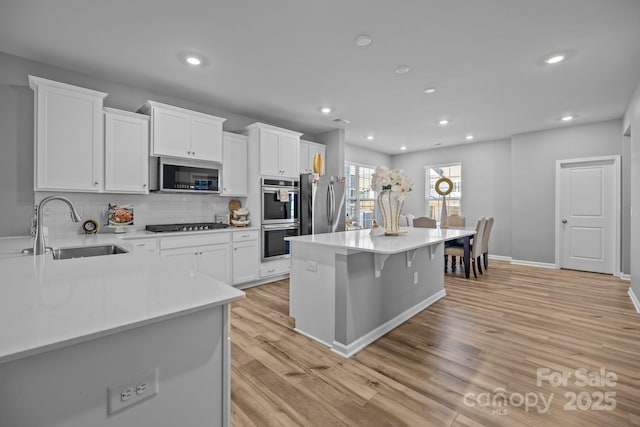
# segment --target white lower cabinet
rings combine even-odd
[[[198,266],[199,248],[193,248],[183,248],[164,250],[161,253],[162,256],[168,257],[179,262],[184,267],[191,270],[198,270]]]
[[[291,267],[291,263],[290,259],[282,259],[273,261],[263,262],[260,267],[260,278],[263,278],[271,276],[286,274],[290,272]]]
[[[133,248],[135,252],[141,251],[145,251],[151,253],[157,254],[157,238],[135,239],[129,239],[125,238],[124,240],[133,245]]]
[[[231,284],[231,273],[229,268],[231,261],[229,244],[221,244],[215,245],[201,247],[198,260],[198,267],[199,271],[224,283]]]
[[[160,241],[160,255],[169,257],[179,262],[186,268],[203,273],[220,281],[227,284],[231,284],[231,278],[230,233],[214,233],[216,234],[189,236],[163,237]]]
[[[124,239],[134,246],[134,250],[139,251],[143,250],[158,253],[162,256],[170,258],[180,264],[186,269],[200,272],[227,284],[234,285],[255,281],[263,277],[288,272],[290,263],[288,259],[268,263],[270,268],[263,271],[260,265],[259,239],[260,231],[256,229],[241,229],[228,232],[205,233],[186,236],[162,236],[156,245],[156,239]]]
[[[232,277],[234,285],[251,281],[259,278],[259,270],[258,266],[259,258],[259,245],[258,241],[259,235],[259,230],[248,230],[244,231],[237,231],[233,232]]]

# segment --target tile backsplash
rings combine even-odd
[[[107,228],[107,212],[109,203],[115,203],[121,205],[133,205],[134,211],[134,223],[128,230],[143,230],[147,224],[185,223],[194,222],[215,222],[217,215],[229,213],[228,203],[234,198],[213,195],[191,194],[153,193],[146,195],[73,193],[65,193],[35,192],[36,204],[45,197],[55,194],[69,198],[77,209],[83,220],[94,219],[99,223],[99,232],[113,232]],[[45,206],[43,226],[48,227],[49,235],[73,234],[83,234],[82,223],[73,223],[70,219],[68,207],[59,201],[51,201]],[[247,198],[238,198],[244,207]],[[25,222],[29,224],[31,218],[25,218]],[[256,219],[260,214],[255,212]]]

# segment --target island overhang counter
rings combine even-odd
[[[446,295],[444,288],[444,241],[463,239],[467,254],[469,250],[469,238],[475,234],[474,230],[446,229],[405,228],[406,234],[390,236],[370,236],[370,230],[358,230],[287,238],[291,245],[290,316],[295,318],[295,330],[330,347],[333,351],[347,358],[353,355],[366,346]]]

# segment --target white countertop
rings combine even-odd
[[[340,249],[355,250],[383,254],[394,254],[467,236],[475,235],[475,230],[463,229],[436,229],[407,227],[400,229],[408,234],[389,236],[381,236],[371,237],[369,229],[291,237],[285,239],[295,243],[315,244]]]
[[[110,234],[47,239],[47,246],[60,247],[114,243],[132,252],[123,254],[63,260],[53,260],[51,253],[37,256],[19,254],[21,249],[32,245],[32,237],[0,238],[0,363],[43,352],[223,304],[244,296],[243,292],[197,272],[186,270],[169,260],[143,251],[134,251],[131,244]]]

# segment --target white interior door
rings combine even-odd
[[[613,274],[615,257],[616,225],[615,215],[617,198],[615,196],[616,182],[616,168],[615,158],[598,160],[569,162],[560,164],[559,199],[560,267],[579,270]]]

